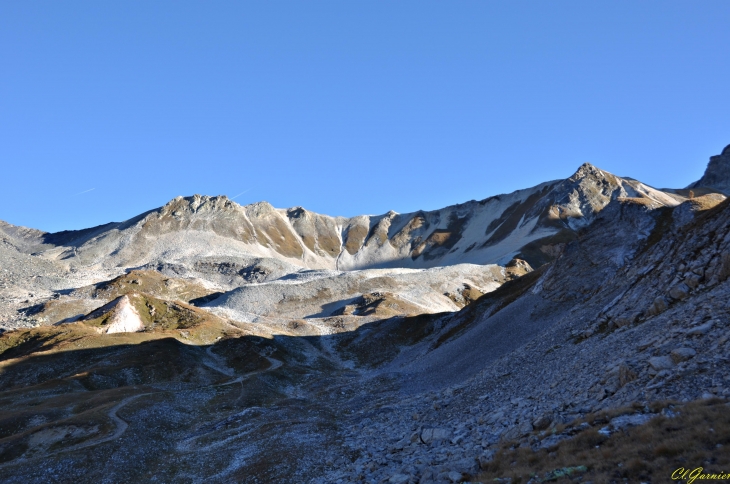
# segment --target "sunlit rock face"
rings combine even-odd
[[[242,207],[224,196],[212,197],[207,196],[177,197],[164,206],[121,223],[115,223],[81,231],[34,235],[40,242],[35,252],[47,259],[61,261],[69,267],[105,270],[147,267],[163,264],[181,264],[191,269],[204,258],[219,263],[233,262],[240,265],[240,259],[275,260],[281,270],[316,269],[345,270],[380,268],[429,268],[464,263],[505,265],[516,256],[535,267],[555,258],[557,246],[571,240],[576,232],[590,224],[611,201],[620,198],[637,198],[655,206],[674,206],[685,200],[679,195],[657,190],[635,180],[621,178],[585,163],[568,179],[543,183],[534,187],[477,201],[471,201],[437,210],[400,214],[392,211],[383,215],[346,218],[317,214],[300,207],[279,210],[264,201]]]

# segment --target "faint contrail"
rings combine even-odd
[[[95,188],[92,188],[78,193],[76,194],[74,194],[74,196],[89,192],[95,190]]]
[[[246,193],[252,189],[250,188],[242,192],[231,198],[230,199],[232,200],[240,196],[241,195]]]

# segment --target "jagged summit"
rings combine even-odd
[[[688,186],[688,188],[707,188],[716,190],[726,195],[730,195],[730,144],[723,149],[720,155],[711,156],[703,177],[699,180]]]
[[[173,199],[158,210],[164,215],[171,214],[177,216],[181,216],[186,213],[210,212],[233,209],[237,204],[230,200],[225,195],[215,196],[210,196],[197,194],[187,197],[179,196]]]
[[[569,177],[569,180],[578,180],[590,176],[602,177],[609,173],[587,162],[581,165],[571,177]]]

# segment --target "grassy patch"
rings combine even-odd
[[[584,419],[568,426],[578,431],[575,435],[548,448],[535,450],[528,446],[521,446],[516,442],[504,443],[497,451],[494,458],[474,480],[489,483],[496,478],[511,478],[513,483],[524,483],[534,477],[540,478],[537,482],[547,482],[546,477],[555,477],[550,482],[573,482],[578,473],[583,480],[598,483],[623,482],[672,482],[672,472],[679,468],[692,469],[703,467],[706,473],[726,472],[730,467],[730,408],[726,400],[710,399],[672,406],[667,402],[658,402],[649,410],[656,414],[645,424],[616,431],[607,436],[599,432],[612,418],[637,412],[635,408],[623,408],[589,415]],[[556,470],[579,467],[585,470],[571,475],[555,475]],[[666,416],[657,412],[662,408],[671,408],[674,416]],[[544,434],[533,434],[531,438],[534,442]],[[555,432],[562,432],[564,428],[558,427]],[[580,426],[584,421],[590,425]]]
[[[491,222],[486,229],[485,235],[489,235],[493,231],[490,237],[484,242],[483,247],[494,245],[508,237],[517,227],[525,214],[535,206],[538,202],[552,187],[545,186],[541,191],[533,193],[523,202],[517,202],[506,209],[499,218]]]
[[[368,227],[361,225],[354,225],[349,228],[345,236],[345,248],[349,254],[354,255],[362,246],[368,234]]]
[[[73,292],[77,295],[110,300],[125,294],[136,293],[144,293],[153,294],[158,297],[188,301],[206,296],[211,293],[201,285],[187,279],[168,277],[156,271],[146,270],[133,270],[114,279],[78,289]]]

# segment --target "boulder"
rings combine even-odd
[[[525,421],[508,429],[502,436],[502,440],[507,441],[511,440],[515,440],[528,434],[534,429],[531,423],[527,421]]]
[[[618,317],[614,320],[616,326],[620,328],[621,327],[627,326],[635,323],[638,318],[639,314],[640,313],[635,312],[631,313],[624,314]]]
[[[456,483],[461,482],[461,481],[463,477],[461,473],[456,471],[452,471],[448,472],[447,476],[451,482]]]
[[[475,458],[465,458],[449,463],[452,470],[462,473],[471,474],[477,473],[479,470],[479,461]]]
[[[533,421],[532,426],[537,430],[543,430],[549,427],[552,422],[552,417],[548,414],[544,414],[537,418]]]
[[[651,315],[656,315],[660,314],[668,309],[668,303],[665,297],[661,296],[654,299],[652,304],[649,308],[647,312]]]
[[[440,440],[448,440],[451,436],[451,432],[449,429],[439,428],[426,428],[421,431],[420,440],[425,444],[429,444],[435,441]]]
[[[618,372],[618,376],[619,386],[622,387],[628,383],[637,379],[637,373],[630,368],[626,363],[622,363],[619,367]]]
[[[485,422],[488,424],[492,424],[504,418],[504,412],[500,410],[498,410],[491,413],[485,418]]]
[[[681,347],[683,348],[678,348],[672,351],[670,354],[671,359],[676,363],[679,363],[690,359],[696,355],[696,351],[691,348]]]
[[[721,254],[719,267],[717,275],[719,281],[725,281],[730,275],[730,252],[725,252]]]
[[[689,296],[690,289],[687,285],[683,283],[679,283],[674,286],[669,290],[669,294],[673,299],[680,300],[684,299]]]
[[[655,357],[649,358],[649,365],[654,369],[658,371],[664,370],[666,369],[670,369],[674,367],[674,363],[669,356],[659,356]]]
[[[684,281],[685,284],[692,289],[693,289],[697,288],[700,283],[701,279],[701,277],[696,274],[692,273],[687,276]]]
[[[686,334],[690,336],[699,336],[707,334],[711,330],[714,325],[714,321],[711,320],[701,325],[693,327],[686,331]]]
[[[408,483],[411,479],[411,476],[404,474],[402,474],[398,473],[400,474],[395,474],[389,478],[388,483],[393,484],[404,484]]]

